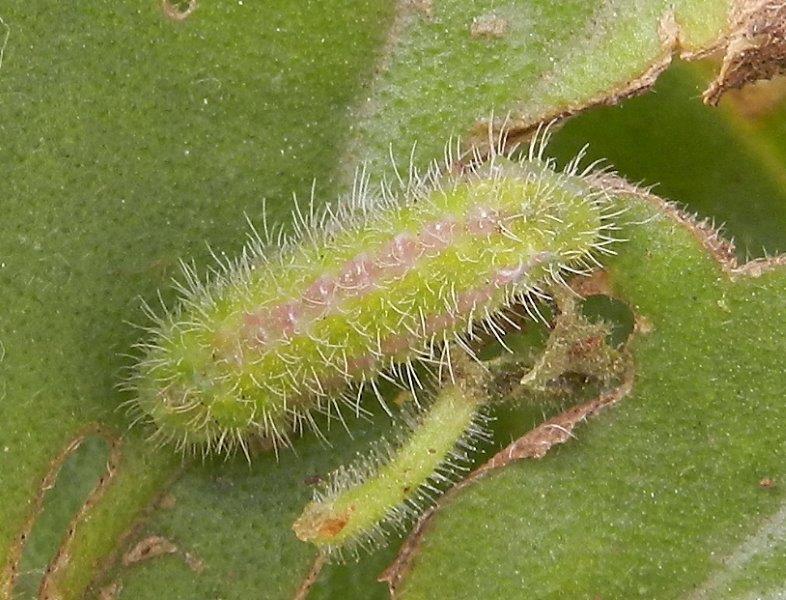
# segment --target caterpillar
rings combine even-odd
[[[453,147],[446,150],[446,165],[434,163],[424,175],[410,168],[409,177],[395,185],[384,182],[373,188],[366,173],[360,171],[349,199],[317,212],[312,201],[306,215],[296,203],[294,233],[271,232],[264,222],[261,234],[253,228],[239,258],[224,262],[206,282],[201,280],[192,266],[185,266],[176,308],[161,315],[151,314],[154,322],[130,381],[141,416],[154,423],[153,438],[183,450],[225,453],[241,448],[246,454],[249,440],[260,435],[277,446],[290,444],[290,434],[315,426],[314,411],[340,416],[343,404],[359,415],[361,390],[369,386],[386,409],[377,382],[386,378],[416,393],[422,387],[415,362],[451,373],[451,347],[471,351],[469,343],[485,330],[499,338],[507,307],[516,304],[538,319],[537,298],[551,282],[563,282],[563,273],[585,272],[600,264],[596,256],[612,252],[613,208],[606,193],[589,182],[590,168],[579,171],[578,158],[557,172],[554,160],[544,158],[545,136],[535,140],[521,159],[495,146],[482,161],[478,155],[466,165],[453,160]]]
[[[370,550],[384,546],[390,533],[396,530],[404,531],[408,521],[420,514],[425,506],[431,504],[444,485],[452,483],[457,476],[465,471],[477,440],[489,439],[489,435],[484,426],[487,418],[483,412],[484,396],[459,384],[451,384],[441,390],[432,405],[420,415],[405,414],[403,422],[392,443],[383,438],[369,454],[333,472],[326,483],[314,492],[314,500],[306,506],[292,528],[299,539],[314,544],[323,554],[342,560],[348,555],[357,557],[361,549]]]

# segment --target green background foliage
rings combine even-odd
[[[48,582],[64,597],[79,597],[115,580],[122,585],[121,598],[291,597],[313,561],[313,550],[295,539],[289,526],[311,494],[310,482],[348,459],[389,426],[387,416],[353,424],[354,439],[334,427],[330,449],[307,435],[293,453],[242,460],[187,462],[145,445],[143,428],[131,428],[120,404],[128,398],[115,389],[131,359],[123,357],[141,334],[126,322],[144,323],[139,301],[173,300],[168,284],[181,257],[209,266],[207,245],[232,257],[245,239],[244,213],[258,223],[265,197],[272,221],[287,221],[293,192],[304,198],[316,180],[318,199],[330,199],[345,191],[358,162],[368,159],[380,175],[388,169],[388,149],[405,164],[415,141],[420,166],[438,155],[450,136],[468,137],[477,121],[509,113],[527,124],[618,91],[666,56],[661,27],[672,4],[683,48],[693,51],[712,43],[727,27],[727,3],[714,0],[673,2],[419,1],[346,0],[202,3],[183,22],[168,18],[157,1],[126,5],[95,0],[73,3],[9,0],[0,9],[8,34],[0,76],[0,568],[7,565],[53,459],[82,431],[93,441],[66,462],[22,557],[15,597],[30,597],[109,454],[93,430],[114,440],[114,477],[69,542],[69,561]],[[579,438],[540,462],[517,465],[470,487],[438,514],[403,592],[407,597],[433,597],[434,590],[487,594],[547,596],[554,587],[612,597],[706,594],[719,585],[732,597],[782,591],[783,505],[783,368],[783,272],[731,283],[684,229],[658,217],[628,234],[632,239],[611,267],[618,294],[656,324],[651,335],[634,339],[638,382],[633,396],[577,432]],[[678,64],[666,73],[652,93],[615,107],[594,109],[568,122],[551,148],[565,159],[586,142],[630,180],[659,185],[654,191],[726,224],[744,256],[786,250],[785,102],[776,103],[757,117],[744,116],[727,100],[717,110],[702,106],[697,98],[713,66]],[[374,579],[395,554],[395,548],[322,572],[312,597],[386,597],[386,588]],[[128,567],[105,559],[154,533],[174,541],[178,552]],[[534,426],[551,408],[527,407],[500,413],[501,444]],[[507,23],[501,36],[471,34],[473,19],[493,14]],[[741,570],[732,559],[762,531],[773,531]],[[460,564],[472,565],[475,579],[457,579]],[[766,491],[756,484],[765,476],[777,482]]]

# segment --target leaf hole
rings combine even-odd
[[[611,331],[608,342],[615,347],[621,347],[628,339],[634,329],[635,317],[629,306],[620,300],[604,294],[598,294],[587,297],[582,304],[581,310],[583,315],[592,321],[602,320],[611,325]]]

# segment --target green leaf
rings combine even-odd
[[[371,160],[381,174],[391,143],[401,163],[417,140],[420,165],[439,154],[450,135],[469,136],[476,121],[510,112],[523,132],[542,120],[637,91],[667,64],[678,35],[681,51],[688,54],[716,46],[728,29],[726,1],[589,2],[422,0],[392,4],[379,0],[306,2],[158,3],[125,6],[100,0],[73,3],[7,1],[0,10],[0,152],[0,307],[0,597],[8,596],[19,557],[52,558],[45,591],[68,599],[117,581],[128,597],[221,595],[291,597],[314,558],[288,528],[311,492],[306,480],[330,470],[387,427],[386,417],[353,427],[355,441],[332,431],[330,450],[307,436],[296,455],[261,458],[250,468],[240,462],[190,464],[146,444],[142,427],[131,429],[120,404],[129,398],[115,389],[130,361],[123,356],[141,335],[124,321],[144,323],[138,298],[154,303],[159,288],[171,303],[168,282],[182,256],[203,267],[212,262],[204,242],[232,257],[244,240],[244,212],[259,223],[265,196],[271,221],[287,221],[292,192],[306,197],[315,178],[320,199],[344,190],[358,161]],[[60,464],[81,438],[104,437],[111,446],[109,470],[67,533],[60,517],[26,549],[24,542]],[[351,567],[330,567],[319,580],[324,589],[366,598],[385,590],[374,582],[381,558],[373,557]],[[88,468],[55,481],[64,499],[46,498],[42,523],[50,512],[68,514],[81,500],[96,472]],[[178,550],[174,554],[123,568],[121,556],[146,535],[168,534]],[[502,436],[525,430],[542,418],[540,407],[509,411],[498,427]],[[157,501],[182,471],[171,492],[176,507],[163,509]],[[761,243],[754,225],[750,228],[751,247]],[[767,241],[779,233],[770,226]]]

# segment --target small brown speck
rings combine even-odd
[[[320,484],[324,479],[319,475],[311,475],[303,479],[303,482],[305,485],[312,486]]]
[[[432,0],[408,0],[408,6],[423,16],[429,19],[433,16],[433,4]]]
[[[320,524],[318,530],[321,537],[333,537],[339,534],[345,527],[348,521],[348,517],[343,516],[339,518],[326,519]]]
[[[470,27],[470,34],[472,38],[501,38],[507,33],[509,25],[507,20],[493,13],[473,18]]]
[[[162,497],[159,503],[160,508],[170,510],[174,508],[176,504],[176,499],[174,495],[170,493],[165,493]]]
[[[177,552],[177,547],[167,539],[161,536],[154,535],[143,539],[127,552],[123,555],[122,564],[126,567],[145,560],[166,554],[172,554]]]
[[[598,270],[587,276],[580,276],[575,277],[570,280],[570,287],[580,295],[586,297],[596,295],[600,295],[613,296],[611,283],[610,282],[608,272],[604,270]]]
[[[170,2],[170,0],[163,0],[162,6],[165,16],[174,21],[182,21],[189,17],[197,8],[197,0],[188,0],[187,4],[181,1]]]
[[[99,600],[115,600],[118,596],[122,588],[120,581],[116,580],[111,583],[100,590],[98,596]]]
[[[770,489],[774,487],[775,487],[775,480],[771,478],[767,477],[762,479],[759,482],[759,487],[763,489]]]
[[[187,551],[184,556],[184,560],[191,571],[198,574],[203,572],[205,567],[204,561]]]
[[[583,339],[571,345],[568,351],[569,355],[573,358],[576,359],[588,356],[599,351],[603,345],[604,339],[598,336],[592,336]]]
[[[634,328],[637,333],[644,335],[651,333],[655,328],[651,321],[646,317],[642,315],[637,315],[635,320],[635,324]]]

